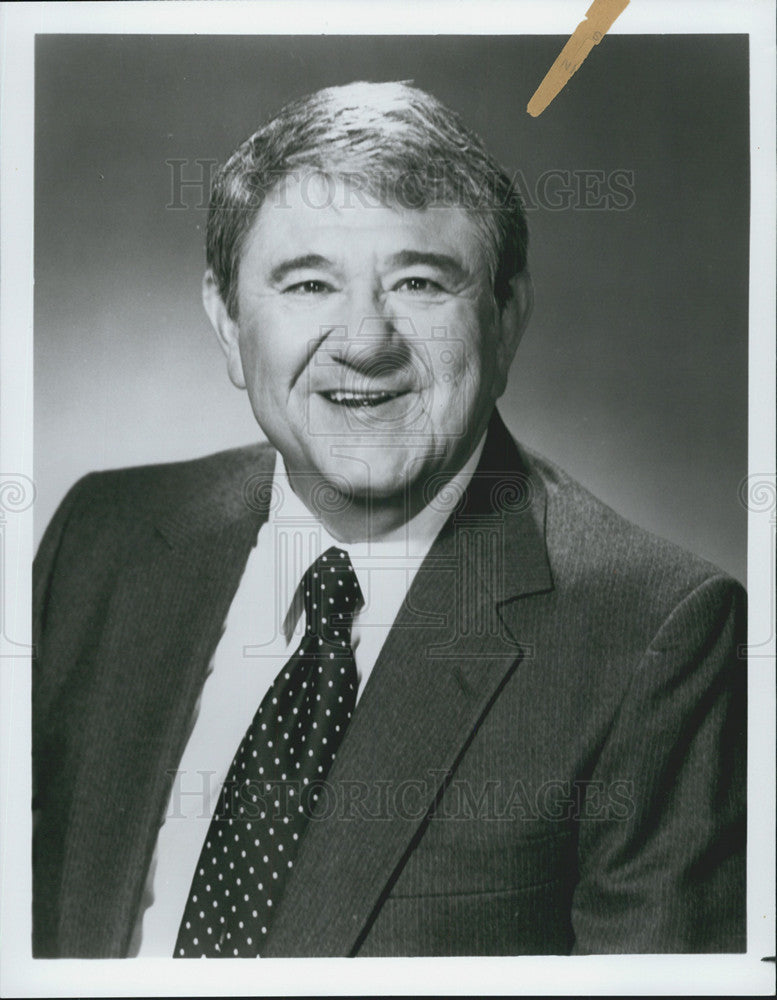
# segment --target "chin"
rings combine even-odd
[[[354,497],[383,499],[404,494],[411,469],[417,469],[415,453],[405,448],[371,447],[355,444],[351,446],[345,445],[341,439],[336,448],[336,456],[328,455],[318,466],[323,477],[338,488],[345,482]]]

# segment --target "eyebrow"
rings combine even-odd
[[[289,273],[297,270],[333,267],[332,263],[329,259],[318,254],[307,254],[285,260],[281,262],[272,269],[269,276],[271,283],[278,283],[284,280]]]
[[[389,260],[391,266],[401,268],[419,265],[426,265],[445,272],[455,280],[461,280],[465,278],[467,273],[460,261],[449,255],[440,253],[409,250],[403,250],[392,256]]]
[[[460,281],[466,277],[467,272],[457,259],[449,255],[441,253],[410,250],[403,250],[391,256],[388,261],[389,265],[394,268],[402,268],[423,265],[433,267],[450,275],[453,280]],[[330,268],[334,266],[331,260],[319,254],[310,253],[298,256],[282,261],[273,268],[269,276],[271,283],[276,284],[281,282],[291,273],[297,270],[325,268]]]

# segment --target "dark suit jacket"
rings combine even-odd
[[[744,623],[743,589],[714,567],[629,524],[551,464],[517,447],[495,416],[476,476],[420,569],[356,709],[267,939],[266,955],[278,956],[511,954],[745,950],[745,664],[736,654]],[[39,956],[120,956],[126,953],[160,822],[210,658],[267,505],[275,452],[259,445],[185,463],[94,474],[75,484],[48,528],[35,565],[34,767],[39,818],[34,848],[34,953]]]

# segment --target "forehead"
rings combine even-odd
[[[456,257],[466,269],[474,273],[486,268],[486,256],[483,233],[471,216],[461,208],[448,205],[435,205],[420,209],[390,206],[382,203],[356,185],[341,179],[309,174],[305,176],[286,178],[268,194],[251,226],[243,248],[243,257],[269,266],[288,254],[318,253],[339,259],[391,256],[404,250],[437,251]]]

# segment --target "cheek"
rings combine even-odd
[[[250,323],[240,329],[239,347],[244,372],[248,385],[253,386],[255,392],[272,395],[281,390],[289,383],[290,374],[294,369],[294,339],[276,323],[272,322],[272,316],[264,317],[260,315],[252,318]]]
[[[491,381],[496,360],[496,347],[490,335],[490,327],[480,322],[479,317],[469,309],[448,324],[449,335],[445,341],[431,342],[433,361],[435,368],[435,382],[445,393],[464,397],[461,402],[479,394],[482,385]]]
[[[241,327],[239,342],[240,355],[243,366],[244,373],[248,384],[254,384],[257,380],[257,372],[261,370],[261,348],[255,336],[251,331],[245,332]]]

